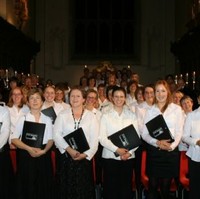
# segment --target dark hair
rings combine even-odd
[[[128,83],[127,88],[127,93],[129,94],[130,93],[130,89],[131,85],[135,84],[137,89],[138,85],[138,83],[136,81],[132,80]]]
[[[182,107],[182,105],[183,101],[187,99],[191,101],[193,104],[193,101],[191,97],[187,95],[185,95],[180,99],[180,103]]]
[[[109,91],[110,91],[114,89],[114,88],[119,86],[114,85],[109,85],[111,86],[107,86],[106,91],[106,95],[107,99],[109,99],[109,95],[108,97]]]
[[[144,92],[144,87],[138,87],[135,92],[135,97],[137,101],[138,99],[138,97],[137,96],[140,91],[141,91],[143,96]]]
[[[114,87],[112,90],[112,96],[114,96],[114,93],[118,91],[122,91],[124,94],[126,98],[126,91],[123,87],[115,86]]]
[[[97,90],[100,88],[105,88],[106,87],[104,83],[102,83],[97,86]]]

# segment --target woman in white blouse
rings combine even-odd
[[[200,197],[200,190],[199,192],[200,184],[199,182],[200,178],[200,132],[199,128],[200,118],[200,106],[199,108],[187,114],[186,120],[185,122],[183,136],[182,140],[189,145],[189,149],[187,150],[186,154],[189,158],[189,171],[190,185],[189,198],[192,199],[199,199]],[[198,101],[200,101],[200,93],[198,96]]]
[[[50,108],[48,107],[53,107],[56,114],[57,115],[63,110],[65,109],[62,105],[61,103],[56,103],[55,100],[56,94],[55,87],[53,86],[47,86],[44,90],[44,95],[43,93],[44,99],[45,99],[43,104],[42,106],[42,110],[45,109]]]
[[[26,100],[22,90],[20,87],[17,87],[10,91],[9,98],[9,100],[7,104],[9,112],[10,112],[10,117],[11,123],[10,134],[12,134],[14,132],[15,126],[19,118],[29,112],[29,108],[26,104]],[[15,146],[11,144],[10,143],[10,148],[13,149],[15,149]]]
[[[169,88],[167,82],[163,80],[158,80],[155,85],[155,103],[151,109],[147,110],[144,121],[145,124],[152,119],[160,114],[162,114],[167,125],[174,139],[174,140],[171,144],[170,140],[159,140],[155,138],[151,137],[145,125],[143,131],[142,136],[143,140],[148,143],[147,148],[147,174],[149,178],[149,199],[155,199],[159,197],[157,191],[159,186],[161,191],[162,199],[169,199],[169,193],[171,182],[173,178],[178,177],[179,173],[179,155],[177,147],[180,141],[182,136],[183,122],[184,121],[182,112],[181,107],[171,102],[171,96]]]
[[[56,145],[60,151],[61,154],[60,159],[61,159],[60,164],[61,168],[58,168],[60,173],[59,177],[60,185],[60,191],[62,198],[71,199],[76,199],[81,198],[88,199],[92,199],[95,197],[92,164],[91,160],[95,154],[97,150],[98,144],[99,125],[96,117],[91,111],[84,109],[85,95],[84,91],[77,88],[72,88],[69,94],[69,97],[71,108],[61,112],[57,117],[54,126],[54,140]],[[73,148],[67,143],[63,137],[80,128],[82,128],[86,138],[89,144],[90,149],[86,150],[87,151],[81,153]]]
[[[14,175],[13,172],[10,156],[9,149],[8,140],[10,132],[10,118],[8,109],[6,107],[0,106],[0,198],[4,199],[8,199],[12,198],[11,193],[12,195],[11,190],[13,190]]]
[[[103,147],[103,151],[102,155],[104,163],[103,164],[103,198],[106,199],[114,198],[117,199],[132,199],[132,178],[134,162],[135,152],[136,148],[129,151],[124,148],[119,148],[110,141],[107,137],[118,131],[132,124],[138,132],[138,126],[136,116],[132,111],[125,106],[126,96],[126,92],[124,88],[120,87],[115,87],[112,92],[113,108],[104,114],[102,116],[100,123],[100,142]],[[117,157],[114,155],[115,151],[119,156]]]
[[[30,112],[20,118],[17,123],[14,131],[11,136],[11,140],[14,145],[18,148],[17,167],[18,165],[17,172],[17,185],[19,197],[24,199],[26,198],[33,199],[37,198],[48,199],[52,197],[52,190],[53,174],[52,169],[50,148],[51,148],[53,144],[52,133],[52,124],[50,118],[41,113],[41,109],[43,102],[42,93],[43,92],[36,88],[30,90],[27,94],[28,101],[27,102],[30,108]],[[42,144],[43,144],[41,148],[36,148],[28,145],[21,141],[23,130],[24,122],[27,121],[38,123],[45,123],[45,129],[44,136]]]

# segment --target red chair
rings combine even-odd
[[[142,154],[141,172],[141,180],[143,187],[142,191],[141,189],[142,193],[140,194],[144,195],[144,191],[147,190],[148,190],[148,186],[149,180],[148,176],[146,174],[146,158],[147,154],[146,151],[143,151]],[[174,179],[173,178],[170,189],[171,192],[175,192],[177,198],[178,196],[178,188]]]
[[[14,173],[16,173],[17,169],[17,168],[16,164],[17,166],[16,161],[16,151],[17,150],[13,149],[11,150],[10,151],[10,155],[13,169]]]
[[[188,170],[188,156],[187,158],[186,153],[185,151],[181,151],[180,160],[180,167],[179,180],[181,184],[182,188],[181,193],[181,198],[184,199],[184,194],[185,190],[188,191],[189,191],[189,185]]]

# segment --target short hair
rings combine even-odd
[[[27,94],[27,101],[29,101],[30,96],[31,96],[37,93],[38,94],[39,94],[42,100],[43,101],[44,101],[43,92],[40,88],[33,88],[29,90]]]

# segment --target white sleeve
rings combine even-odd
[[[95,115],[91,115],[93,116],[90,121],[89,126],[90,124],[89,133],[89,143],[90,149],[84,152],[87,156],[88,161],[89,160],[93,159],[92,158],[95,154],[98,148],[98,142],[99,128],[99,124],[97,119]]]
[[[197,141],[200,139],[192,137],[191,138],[192,126],[192,114],[189,113],[186,118],[183,131],[183,135],[182,138],[183,142],[187,143],[188,145],[195,146]]]
[[[99,140],[102,146],[113,152],[114,152],[119,148],[113,144],[108,138],[107,131],[107,121],[105,115],[102,115],[102,117],[100,123],[100,131]]]
[[[0,148],[2,148],[7,142],[9,137],[10,131],[10,118],[9,111],[7,109],[3,109],[5,110],[1,113],[2,115],[2,125],[0,131]]]
[[[55,142],[55,144],[57,147],[63,149],[61,150],[66,150],[66,149],[69,145],[67,143],[64,139],[62,135],[63,135],[63,121],[64,123],[62,116],[62,114],[58,114],[58,115],[55,121],[53,129],[53,138]]]

